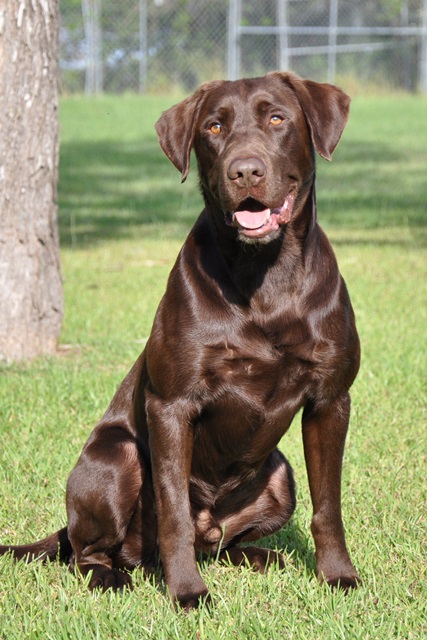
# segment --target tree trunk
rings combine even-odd
[[[58,113],[58,43],[59,17],[58,0],[2,0],[0,10],[0,291],[0,360],[17,360],[55,352],[63,314],[63,299],[60,266],[56,198],[59,136]]]

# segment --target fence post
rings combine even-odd
[[[102,92],[103,88],[103,70],[101,49],[102,45],[101,20],[101,13],[100,0],[82,0],[82,12],[84,28],[87,44],[88,52],[86,58],[86,66],[85,93],[89,95]]]
[[[140,58],[139,73],[139,92],[144,94],[147,90],[147,79],[148,57],[148,41],[147,18],[147,0],[140,0],[139,5],[139,54]]]
[[[288,0],[277,0],[277,22],[280,29],[279,36],[279,69],[287,71],[290,67],[289,44],[289,38],[287,29],[288,25]]]
[[[330,0],[329,24],[328,47],[328,72],[327,76],[328,82],[332,83],[335,82],[336,70],[336,54],[337,36],[338,14],[338,0]]]
[[[241,0],[229,0],[228,25],[228,47],[227,70],[227,76],[229,80],[235,80],[239,78],[240,72],[240,35],[241,13]]]
[[[427,0],[424,0],[423,7],[422,25],[421,42],[421,48],[420,71],[420,89],[423,93],[427,94]]]

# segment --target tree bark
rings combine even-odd
[[[2,0],[0,7],[0,293],[0,360],[17,360],[55,352],[63,314],[63,298],[60,265],[56,197],[59,148],[58,100],[58,47],[59,15],[58,0]]]

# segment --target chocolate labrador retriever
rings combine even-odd
[[[188,609],[208,595],[196,563],[196,552],[208,552],[236,564],[249,562],[262,571],[273,561],[281,565],[281,555],[255,546],[236,546],[279,530],[290,518],[296,504],[291,466],[276,446],[301,407],[303,442],[314,513],[312,523],[319,580],[348,589],[360,581],[346,549],[340,502],[342,460],[350,409],[349,389],[359,368],[359,344],[351,303],[332,250],[317,221],[315,190],[315,150],[329,161],[348,119],[349,99],[339,88],[302,79],[293,74],[276,72],[260,78],[207,83],[188,98],[163,113],[156,126],[161,148],[186,180],[194,148],[205,207],[189,235],[172,270],[146,348],[120,386],[106,413],[88,440],[67,484],[67,527],[44,540],[26,546],[0,546],[0,554],[9,550],[17,557],[65,558],[83,575],[91,574],[88,586],[118,589],[131,585],[131,576],[122,570],[151,566],[159,553],[168,589],[173,600]]]

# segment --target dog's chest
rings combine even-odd
[[[202,368],[203,383],[217,398],[225,389],[243,402],[246,397],[250,403],[262,407],[264,412],[270,406],[280,403],[284,405],[288,402],[301,404],[313,378],[317,350],[317,346],[304,326],[290,326],[277,331],[273,326],[269,331],[254,323],[246,323],[237,335],[235,333],[213,345],[205,346]]]
[[[214,457],[219,470],[236,459],[252,465],[263,459],[277,444],[289,426],[295,414],[304,403],[311,383],[310,365],[291,354],[285,346],[274,344],[265,337],[256,339],[253,334],[250,339],[242,339],[238,345],[228,340],[206,349],[203,365],[202,385],[203,405],[197,424],[197,451],[204,460],[203,452],[209,452],[208,460]]]

